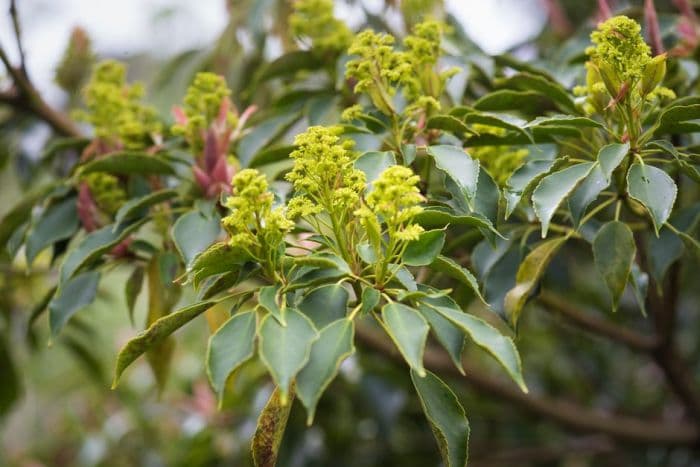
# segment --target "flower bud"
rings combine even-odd
[[[640,93],[644,96],[648,94],[654,90],[663,80],[666,72],[666,55],[665,53],[652,58],[644,68],[642,76]]]
[[[619,93],[623,83],[613,67],[608,63],[604,62],[600,62],[595,65],[598,71],[598,73],[606,88],[611,97],[615,98]]]

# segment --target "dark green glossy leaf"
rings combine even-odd
[[[455,395],[447,385],[431,372],[427,372],[423,377],[416,372],[411,370],[411,378],[420,400],[424,412],[430,424],[440,450],[445,467],[466,467],[468,458],[468,444],[470,432],[470,427],[464,409]]]
[[[426,229],[437,228],[443,228],[449,225],[464,225],[489,229],[493,231],[493,226],[488,219],[479,216],[467,215],[457,215],[441,209],[425,209],[414,218],[414,221]]]
[[[677,192],[677,188],[672,178],[662,170],[652,166],[634,163],[627,174],[628,192],[631,197],[638,201],[646,208],[650,215],[657,235],[661,227],[668,219],[672,211],[675,201]]]
[[[116,387],[123,372],[129,366],[140,356],[151,348],[161,343],[177,330],[220,301],[221,300],[210,300],[191,305],[180,309],[157,320],[146,329],[130,340],[120,351],[118,355],[112,387]]]
[[[445,256],[438,256],[430,266],[434,270],[441,272],[449,276],[463,284],[468,286],[481,301],[486,304],[486,302],[481,293],[476,279],[470,271],[456,263],[453,259]]]
[[[348,319],[341,319],[333,322],[320,330],[318,339],[312,345],[308,363],[299,373],[296,380],[296,390],[299,398],[307,409],[307,424],[310,425],[313,421],[317,403],[326,388],[336,376],[341,363],[355,351],[354,344],[354,322]]]
[[[103,254],[107,253],[118,244],[141,226],[145,221],[143,220],[132,224],[120,226],[115,230],[113,225],[109,225],[90,233],[72,249],[68,252],[60,268],[60,283],[64,283],[76,274],[83,267],[99,259]]]
[[[518,352],[512,339],[503,335],[495,328],[485,321],[481,319],[450,307],[443,307],[439,306],[434,308],[449,320],[469,335],[470,339],[476,344],[494,357],[523,392],[529,392],[523,378],[521,360]]]
[[[74,234],[78,227],[79,223],[77,212],[77,201],[75,197],[70,197],[58,203],[49,207],[31,229],[26,240],[26,256],[28,265],[31,265],[39,253],[49,246],[58,241],[69,238]]]
[[[215,242],[221,233],[220,223],[220,219],[214,215],[209,217],[204,215],[200,210],[196,209],[184,214],[176,221],[172,229],[172,234],[173,240],[185,263],[185,265],[189,267],[197,257]]]
[[[311,319],[317,329],[321,329],[346,315],[349,296],[348,292],[342,285],[336,284],[329,284],[314,289],[308,293],[298,305],[299,310]]]
[[[359,156],[354,163],[354,167],[365,173],[368,186],[377,179],[382,172],[391,166],[396,165],[396,161],[394,153],[390,151],[370,151]]]
[[[579,112],[574,103],[572,98],[563,86],[554,81],[547,79],[543,76],[526,72],[522,72],[509,77],[498,83],[499,86],[522,91],[535,91],[544,96],[546,96],[554,102],[561,111],[575,114]]]
[[[161,174],[170,175],[174,174],[174,170],[168,162],[158,156],[142,152],[133,152],[126,151],[108,154],[85,164],[81,166],[79,170],[82,175],[95,172],[104,172],[113,174],[126,175],[138,174],[145,175],[154,175]]]
[[[415,370],[419,375],[424,376],[425,372],[423,365],[423,358],[424,350],[429,329],[429,325],[418,311],[405,305],[397,303],[389,303],[382,308],[382,316],[387,332],[394,342],[402,355],[411,368]]]
[[[527,195],[534,189],[537,184],[556,163],[551,160],[533,160],[526,163],[517,169],[510,177],[507,182],[507,187],[504,191],[504,196],[506,200],[506,208],[505,217],[508,218],[516,208],[522,198]]]
[[[409,242],[402,257],[404,264],[411,266],[425,266],[431,264],[440,253],[444,245],[445,239],[445,232],[442,230],[431,230],[422,233],[416,241]]]
[[[476,133],[470,129],[465,123],[457,118],[450,115],[437,115],[428,119],[426,123],[426,128],[446,131],[452,133],[458,137],[468,133],[472,134]]]
[[[551,260],[565,242],[566,237],[561,237],[548,240],[541,243],[527,255],[519,267],[516,276],[516,284],[506,295],[504,303],[505,311],[511,323],[515,326],[525,303],[547,268]]]
[[[596,235],[593,242],[593,252],[595,263],[611,294],[612,298],[613,312],[617,309],[619,301],[624,291],[629,277],[636,253],[636,248],[632,232],[625,223],[617,221],[612,221],[605,224]]]
[[[423,304],[419,304],[417,309],[429,324],[436,338],[445,349],[453,362],[460,373],[464,374],[464,370],[461,361],[461,357],[464,345],[464,335],[462,331],[450,321],[431,307]]]
[[[556,211],[559,206],[564,200],[588,174],[595,164],[588,162],[586,163],[580,163],[546,176],[541,180],[533,192],[532,199],[533,208],[542,225],[542,238],[546,237],[550,222]]]
[[[291,383],[297,374],[308,361],[313,342],[317,340],[318,334],[312,323],[306,316],[294,309],[288,309],[286,313],[286,327],[270,315],[265,316],[262,321],[258,332],[259,336],[259,354],[262,361],[268,369],[280,392],[280,400],[283,406],[288,402]]]
[[[198,255],[190,265],[189,270],[193,276],[193,283],[196,289],[203,279],[211,276],[236,270],[248,259],[242,251],[234,249],[224,242],[220,242],[211,246]]]
[[[134,309],[137,298],[142,288],[144,276],[144,268],[138,264],[130,275],[125,284],[125,299],[130,320],[132,325],[134,325]]]
[[[219,327],[209,340],[206,359],[207,373],[212,386],[217,394],[222,397],[228,377],[242,364],[253,356],[256,331],[256,317],[254,311],[247,311],[236,314]]]
[[[78,275],[63,283],[48,305],[49,315],[49,324],[52,338],[56,336],[72,316],[78,311],[94,301],[100,277],[99,273],[95,271],[89,271]]]
[[[428,146],[427,151],[434,159],[436,166],[454,180],[469,201],[473,199],[476,193],[478,180],[479,166],[478,161],[474,160],[460,147],[445,145],[439,145],[437,146]]]
[[[117,212],[115,216],[115,227],[125,220],[129,220],[136,216],[143,210],[149,207],[173,198],[178,195],[177,190],[165,189],[150,193],[144,196],[130,200],[123,205]]]

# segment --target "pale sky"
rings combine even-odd
[[[62,100],[61,92],[52,82],[53,70],[62,54],[72,27],[78,25],[87,30],[98,54],[119,58],[147,51],[164,57],[187,49],[207,44],[217,37],[226,24],[225,0],[18,0],[30,76],[49,101],[56,104]],[[461,21],[470,37],[488,53],[499,53],[536,35],[545,23],[541,0],[446,0],[447,8]],[[11,25],[8,13],[10,0],[0,0],[0,42],[16,58]],[[377,0],[363,0],[371,10]],[[355,10],[346,10],[351,16]]]

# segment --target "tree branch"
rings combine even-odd
[[[538,301],[545,306],[548,311],[560,314],[564,316],[571,322],[581,328],[592,333],[608,338],[623,344],[636,351],[649,352],[653,351],[657,346],[657,340],[652,337],[646,336],[629,329],[617,325],[606,320],[600,319],[577,308],[568,301],[556,294],[550,291],[542,291],[538,297]]]
[[[668,445],[694,445],[700,441],[700,430],[693,424],[656,420],[648,420],[590,410],[567,401],[543,397],[539,397],[521,392],[515,385],[504,383],[484,373],[477,368],[465,362],[465,375],[460,374],[444,351],[427,347],[424,356],[424,365],[431,371],[459,378],[485,394],[505,400],[537,416],[551,420],[575,431],[605,434],[626,442]],[[368,327],[359,325],[356,332],[357,340],[366,348],[400,362],[404,361],[390,341]]]
[[[11,0],[10,6],[9,13],[11,17],[18,51],[20,58],[20,68],[24,76],[28,78],[28,75],[26,65],[26,56],[23,45],[21,37],[21,32],[17,8],[16,4],[16,0]]]
[[[62,113],[54,109],[48,105],[37,90],[22,71],[12,65],[6,52],[0,43],[0,61],[4,65],[14,84],[14,92],[16,96],[14,99],[7,99],[11,94],[5,93],[2,102],[9,104],[20,110],[31,113],[51,126],[56,132],[65,136],[77,137],[81,136],[79,129],[73,122]]]

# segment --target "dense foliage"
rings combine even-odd
[[[603,441],[592,446],[593,456],[626,442],[641,443],[647,453],[623,451],[607,465],[662,465],[656,445],[690,458],[699,441],[700,413],[696,366],[683,363],[697,351],[697,286],[700,159],[696,136],[700,114],[697,61],[671,32],[662,38],[652,1],[646,4],[648,46],[637,20],[599,10],[602,20],[587,38],[585,30],[560,46],[542,41],[542,67],[508,56],[486,57],[474,48],[451,17],[441,21],[437,2],[402,2],[404,37],[378,25],[355,33],[334,15],[331,0],[297,0],[282,18],[289,50],[271,62],[221,65],[225,51],[195,67],[170,120],[149,103],[142,84],[128,82],[125,64],[105,59],[86,71],[93,54],[78,30],[59,70],[58,83],[82,98],[71,115],[82,127],[44,105],[23,72],[4,59],[13,86],[5,102],[26,113],[47,121],[57,133],[33,167],[31,188],[3,218],[0,233],[6,288],[15,272],[47,267],[53,284],[31,310],[8,305],[0,351],[5,381],[10,381],[10,331],[14,319],[36,328],[46,314],[52,342],[79,324],[80,310],[94,301],[105,279],[116,267],[130,270],[123,288],[131,321],[143,286],[147,295],[145,326],[116,355],[115,389],[136,360],[144,355],[162,392],[177,361],[174,333],[205,314],[211,330],[205,360],[206,374],[222,408],[235,411],[241,397],[274,382],[251,442],[254,465],[275,466],[285,434],[293,404],[303,405],[308,426],[319,417],[332,424],[334,407],[322,405],[325,397],[352,397],[337,375],[367,353],[395,361],[411,383],[445,466],[467,466],[470,432],[468,417],[485,405],[464,403],[460,380],[576,430],[600,434]],[[618,361],[629,355],[573,341],[565,351],[550,349],[554,337],[569,333],[526,317],[539,306],[559,312],[573,325],[650,356],[679,402],[657,387],[635,389],[646,394],[625,407],[649,419],[617,418],[528,394],[528,386],[536,393],[577,394],[575,379],[566,381],[543,355],[577,358],[579,350],[623,385],[640,377]],[[5,382],[0,408],[9,408],[17,393]],[[676,338],[681,317],[691,323],[682,343]],[[663,420],[666,404],[680,409],[681,418]],[[673,21],[695,20],[684,10]],[[488,359],[509,379],[499,380]],[[674,40],[670,54],[658,49]],[[597,315],[586,308],[592,305],[606,312]],[[168,73],[186,66],[176,60]],[[391,465],[410,465],[395,457]]]

